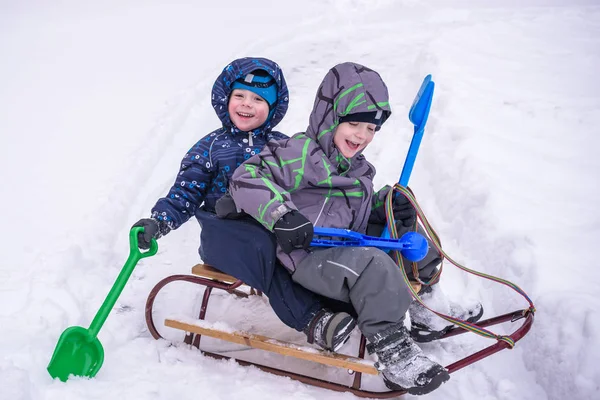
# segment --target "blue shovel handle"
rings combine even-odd
[[[314,233],[317,237],[312,240],[311,246],[320,247],[375,247],[387,251],[396,250],[400,251],[402,255],[410,261],[418,262],[426,256],[428,251],[428,244],[424,236],[416,232],[408,232],[398,239],[394,239],[375,237],[370,236],[346,229],[318,227],[314,227]],[[337,239],[328,239],[318,238],[318,236],[324,236]]]

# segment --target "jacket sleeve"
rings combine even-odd
[[[277,141],[269,141],[262,151],[249,159],[236,169],[233,175],[230,186],[230,192],[236,204],[238,211],[243,211],[250,215],[268,229],[272,231],[274,224],[285,214],[298,208],[293,204],[289,193],[305,186],[305,169],[310,167],[306,161],[308,149],[311,145],[310,139],[292,139]]]
[[[210,147],[213,137],[207,136],[196,143],[183,158],[180,169],[175,182],[165,197],[159,199],[152,209],[152,218],[157,219],[162,226],[167,228],[165,234],[172,229],[176,229],[188,220],[202,204],[214,178],[217,168],[210,159]]]

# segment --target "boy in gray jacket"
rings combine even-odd
[[[448,370],[426,357],[412,339],[403,322],[411,301],[411,297],[398,267],[386,253],[376,248],[310,248],[314,226],[342,228],[365,233],[369,222],[381,214],[380,201],[388,191],[373,192],[375,169],[365,158],[362,152],[391,113],[387,87],[377,72],[356,63],[341,63],[330,70],[319,87],[307,131],[286,140],[270,141],[260,153],[246,161],[234,172],[230,185],[230,191],[238,210],[246,212],[275,234],[278,243],[277,258],[291,273],[294,281],[323,296],[350,303],[356,312],[358,326],[369,342],[368,352],[376,353],[385,384],[392,390],[406,390],[412,394],[427,394],[449,379]],[[394,201],[394,216],[406,227],[415,225],[415,213],[407,199],[400,195]],[[307,331],[308,339],[328,334],[327,325],[316,320]]]

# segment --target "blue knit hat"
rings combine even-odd
[[[264,70],[255,70],[245,76],[235,81],[231,87],[231,90],[238,89],[243,89],[251,91],[264,99],[268,103],[271,110],[273,109],[277,101],[277,96],[278,88],[274,78]]]

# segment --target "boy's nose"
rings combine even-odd
[[[360,127],[355,131],[355,135],[360,138],[362,138],[366,137],[367,132],[367,128],[365,127]]]

